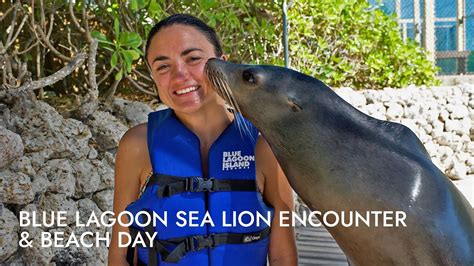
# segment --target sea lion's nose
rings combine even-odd
[[[225,61],[222,60],[218,58],[212,57],[214,58],[209,58],[206,64],[206,65],[210,65],[217,66],[220,64],[224,63]]]
[[[209,58],[207,62],[206,61],[205,69],[208,70],[215,69],[217,61],[219,61],[219,59],[215,58]]]

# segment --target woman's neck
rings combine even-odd
[[[208,104],[205,108],[201,108],[199,111],[192,113],[176,113],[176,115],[183,124],[189,129],[198,137],[200,141],[202,146],[208,146],[212,144],[217,138],[233,120],[233,114],[227,110],[224,104]]]

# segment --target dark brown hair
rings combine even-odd
[[[187,14],[174,14],[158,22],[149,32],[146,44],[145,53],[145,60],[147,60],[149,46],[154,35],[155,35],[163,28],[171,26],[176,24],[190,26],[201,32],[212,45],[213,45],[215,54],[218,57],[222,56],[223,52],[221,42],[214,29],[198,18]]]

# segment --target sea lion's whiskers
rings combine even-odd
[[[250,128],[241,118],[237,113],[242,113],[236,100],[232,93],[228,84],[222,74],[218,71],[214,71],[207,69],[207,75],[211,84],[215,89],[218,93],[218,94],[222,96],[227,103],[235,112],[235,119],[237,127],[242,136],[242,131],[246,133],[247,135],[251,136]]]
[[[216,86],[224,97],[225,100],[235,112],[240,113],[240,110],[236,101],[232,94],[228,85],[224,80],[219,77],[214,81],[217,86]],[[240,120],[236,120],[239,130],[240,131],[242,127],[241,126]],[[236,118],[237,119],[237,115]]]
[[[242,113],[237,102],[230,89],[227,83],[223,80],[218,80],[220,81],[219,83],[221,86],[222,91],[226,94],[227,98],[227,100],[232,108],[234,109],[236,113],[235,115],[236,123],[240,133],[243,131],[250,135],[250,130],[247,124],[242,120],[240,116],[236,115]]]
[[[217,76],[214,80],[216,86],[215,86],[219,91],[219,92],[230,107],[234,110],[238,109],[237,108],[235,103],[233,100],[232,96],[231,96],[229,91],[228,88],[226,88],[224,84],[226,84],[220,79],[218,79]]]
[[[218,79],[219,84],[219,88],[224,92],[227,97],[227,99],[232,108],[236,111],[236,114],[242,114],[241,110],[227,82],[223,79]],[[242,131],[246,133],[250,136],[251,134],[250,129],[248,125],[240,116],[236,115],[235,114],[236,123],[240,133],[242,133]]]

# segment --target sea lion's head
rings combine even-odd
[[[219,59],[210,59],[207,63],[205,70],[210,84],[223,99],[235,109],[253,122],[258,121],[264,121],[268,123],[287,118],[294,118],[299,113],[303,112],[307,100],[309,95],[305,95],[307,86],[301,85],[306,83],[309,87],[314,85],[314,81],[307,80],[309,77],[295,71],[286,68],[273,66],[233,64]],[[296,87],[295,84],[301,84]]]

